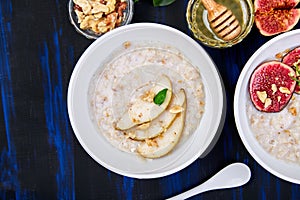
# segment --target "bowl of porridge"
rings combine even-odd
[[[284,180],[294,183],[300,184],[300,96],[299,92],[300,84],[300,40],[300,30],[294,30],[275,37],[266,43],[253,54],[244,67],[239,78],[236,88],[234,99],[234,114],[237,128],[243,143],[251,155],[261,166],[274,175]]]
[[[131,24],[108,32],[89,46],[77,62],[71,77],[68,90],[68,111],[71,124],[75,134],[81,145],[91,157],[101,165],[114,172],[125,176],[137,178],[157,178],[174,173],[186,167],[197,159],[205,156],[212,149],[218,138],[223,127],[226,102],[221,78],[215,65],[203,48],[192,39],[183,33],[168,26],[151,23],[141,23],[137,24]]]

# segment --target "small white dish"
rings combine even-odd
[[[262,146],[258,143],[250,126],[246,111],[246,104],[250,101],[250,97],[248,91],[250,77],[255,68],[260,64],[266,61],[272,60],[276,60],[276,55],[289,49],[292,49],[300,45],[300,30],[294,30],[280,35],[272,39],[259,48],[251,57],[245,65],[241,73],[237,83],[234,98],[234,113],[236,125],[241,139],[245,146],[248,151],[251,155],[261,166],[274,175],[284,180],[294,183],[300,184],[300,164],[291,163],[275,158],[275,156],[271,156],[268,152],[264,150]]]
[[[223,84],[221,78],[215,65],[209,56],[201,46],[188,36],[177,30],[168,26],[151,23],[139,23],[120,27],[105,34],[89,46],[78,61],[75,67],[70,80],[68,91],[68,111],[72,127],[76,136],[80,143],[90,156],[101,165],[114,172],[125,176],[137,178],[156,178],[172,174],[186,167],[200,157],[204,157],[214,146],[220,134],[223,127],[225,117],[226,103]],[[89,113],[89,106],[88,96],[89,84],[93,76],[111,54],[123,44],[128,41],[152,41],[159,42],[170,45],[180,50],[183,55],[188,58],[193,65],[199,67],[205,91],[205,111],[196,132],[191,134],[190,137],[169,154],[159,159],[146,160],[134,154],[123,152],[112,146],[102,134],[98,132],[91,119]]]

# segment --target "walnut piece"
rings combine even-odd
[[[262,103],[266,103],[265,102],[267,98],[267,94],[266,91],[261,91],[263,92],[260,91],[258,91],[256,92],[259,99]]]
[[[272,87],[271,85],[273,93],[271,94],[275,94],[277,91],[277,86],[274,84],[272,84]]]
[[[264,106],[266,108],[271,105],[272,101],[270,98],[266,98]]]
[[[284,87],[279,87],[279,91],[282,93],[287,94],[291,94],[291,92],[288,88]]]

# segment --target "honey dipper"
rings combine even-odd
[[[215,2],[214,0],[202,0],[202,2],[203,6],[207,9],[208,13],[208,20],[212,29],[218,37],[226,41],[232,40],[233,39],[238,36],[241,31],[241,27],[238,21],[232,11],[228,9],[224,6]]]

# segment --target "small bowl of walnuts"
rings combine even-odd
[[[107,32],[113,29],[130,23],[132,19],[133,13],[133,0],[70,0],[68,6],[69,13],[69,17],[71,22],[74,26],[77,32],[83,35],[89,39],[96,39]]]

